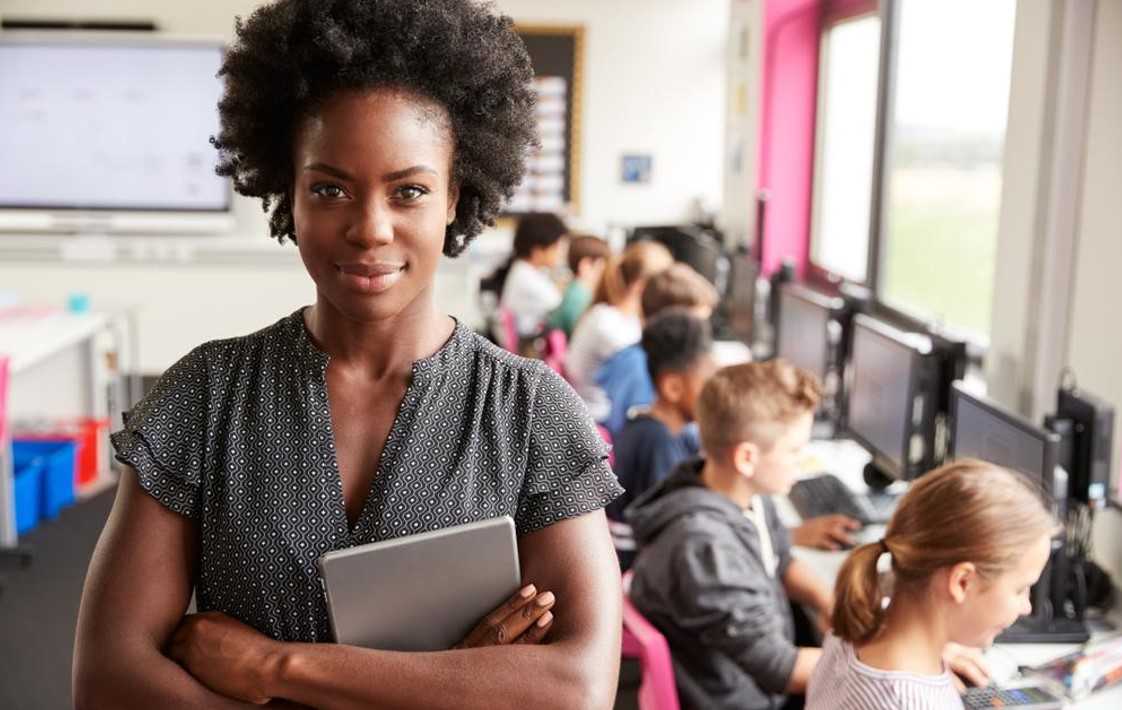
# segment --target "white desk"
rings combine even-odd
[[[856,492],[863,493],[868,489],[862,478],[862,469],[871,457],[853,441],[813,441],[808,449],[807,473],[827,471],[837,476]],[[1009,680],[1016,671],[1016,666],[1035,666],[1070,653],[1079,647],[1075,644],[1000,644],[986,653],[997,681]],[[797,547],[793,549],[794,556],[806,562],[832,587],[848,552],[833,552]],[[1119,710],[1122,706],[1122,685],[1117,685],[1068,706],[1082,710]],[[786,525],[798,525],[799,518],[793,507],[783,496],[776,499],[778,513]],[[859,532],[859,543],[872,542],[883,536],[884,526],[869,526]]]
[[[0,314],[0,352],[9,358],[7,416],[12,422],[22,417],[68,417],[81,416],[104,417],[108,414],[107,391],[96,338],[106,330],[110,320],[102,314],[87,314],[18,312]],[[12,463],[10,453],[11,424],[3,427],[5,440],[0,441],[0,548],[15,546],[17,542],[12,495]],[[104,477],[108,471],[108,446],[102,446],[102,460],[98,462],[98,475]]]

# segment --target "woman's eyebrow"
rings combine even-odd
[[[388,173],[383,176],[383,182],[391,182],[409,177],[417,173],[424,172],[430,173],[435,176],[439,173],[433,168],[423,164],[419,164],[414,166],[400,170]]]
[[[304,166],[304,171],[315,171],[329,174],[344,180],[353,180],[354,178],[344,170],[325,163],[317,162]]]

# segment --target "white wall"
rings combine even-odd
[[[1074,288],[1068,359],[1080,386],[1112,403],[1116,409],[1113,464],[1117,475],[1122,475],[1122,321],[1119,317],[1117,284],[1122,267],[1122,79],[1122,3],[1112,0],[1098,0],[1093,51],[1092,83]],[[1122,584],[1122,511],[1110,510],[1100,515],[1095,527],[1096,556],[1112,575],[1116,584]]]
[[[1080,386],[1112,403],[1122,415],[1122,338],[1115,293],[1109,287],[1122,271],[1122,229],[1118,206],[1122,205],[1122,61],[1122,4],[1115,0],[1038,2],[1022,0],[1018,5],[993,312],[993,329],[987,365],[988,393],[998,401],[1037,421],[1054,406],[1055,388],[1064,365],[1073,368]],[[1094,529],[1095,558],[1113,577],[1116,585],[1122,584],[1122,512],[1112,508],[1099,512]],[[1094,9],[1090,38],[1072,44],[1072,13]],[[1122,416],[1116,420],[1114,470],[1122,464]],[[1068,105],[1062,99],[1073,87],[1086,86],[1086,101]],[[1089,71],[1064,64],[1085,56],[1086,40],[1091,44]],[[1070,229],[1055,230],[1058,218],[1074,214]],[[1082,164],[1069,181],[1066,177],[1072,166]],[[1058,256],[1074,256],[1071,268]],[[1074,125],[1073,112],[1086,114]],[[1070,288],[1056,292],[1061,283],[1070,283]]]
[[[610,224],[658,223],[685,219],[692,196],[700,196],[715,208],[721,201],[726,35],[730,0],[498,0],[498,6],[517,21],[545,24],[584,24],[586,28],[584,137],[582,149],[581,216],[589,228],[599,230]],[[646,185],[624,185],[619,180],[620,158],[623,153],[650,153],[653,157],[652,182]]]
[[[581,156],[580,212],[573,225],[602,232],[611,226],[683,220],[695,195],[717,209],[721,200],[726,33],[730,0],[501,0],[497,6],[518,21],[537,24],[582,24],[585,28],[585,75]],[[50,263],[55,257],[36,255],[34,261],[15,253],[12,237],[0,234],[0,289],[20,293],[25,300],[62,304],[71,290],[89,291],[94,303],[141,303],[142,364],[149,371],[160,371],[198,341],[244,333],[249,325],[263,325],[309,298],[310,285],[291,246],[288,259],[268,243],[266,222],[257,201],[235,196],[236,230],[228,236],[185,239],[132,237],[117,239],[119,250],[169,249],[168,259],[150,256],[115,264]],[[259,2],[243,0],[0,0],[0,14],[7,16],[152,19],[167,34],[232,37],[234,15],[247,15]],[[509,233],[498,230],[481,238],[471,254],[442,268],[442,307],[471,323],[478,318],[472,284],[494,259],[493,252],[509,249]],[[637,152],[653,155],[652,181],[646,185],[624,185],[619,179],[621,154]],[[220,264],[199,255],[217,240],[243,252],[245,262],[264,249],[260,267]],[[249,299],[237,275],[252,267],[251,282],[275,298]],[[198,297],[197,284],[207,284],[206,308],[186,307]],[[215,308],[222,302],[237,304],[237,308]],[[147,291],[132,287],[143,282]]]

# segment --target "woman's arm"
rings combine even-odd
[[[554,625],[544,645],[516,645],[427,653],[398,653],[327,644],[280,644],[258,636],[256,642],[235,631],[229,636],[225,654],[257,656],[256,673],[248,670],[244,678],[232,678],[226,661],[213,651],[213,639],[193,645],[184,665],[208,686],[226,689],[256,682],[260,684],[251,695],[284,698],[325,710],[345,710],[361,708],[486,708],[611,708],[618,678],[621,619],[621,594],[618,568],[602,510],[567,520],[525,536],[518,542],[524,579],[556,594]]]
[[[74,704],[79,710],[132,707],[229,708],[252,707],[212,693],[162,652],[164,645],[179,624],[189,603],[197,555],[196,526],[191,520],[167,509],[141,490],[134,471],[128,467],[122,472],[114,505],[95,550],[85,582],[78,622],[73,668]]]

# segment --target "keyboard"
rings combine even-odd
[[[1062,700],[1038,686],[1002,689],[994,686],[968,688],[962,696],[963,705],[966,710],[978,710],[994,708],[1021,708],[1025,710],[1060,710],[1063,706]]]
[[[795,509],[804,520],[831,514],[842,514],[858,520],[864,525],[883,524],[889,520],[898,500],[898,496],[891,494],[876,494],[866,495],[856,494],[838,478],[832,474],[825,473],[800,480],[794,484],[788,496]]]

